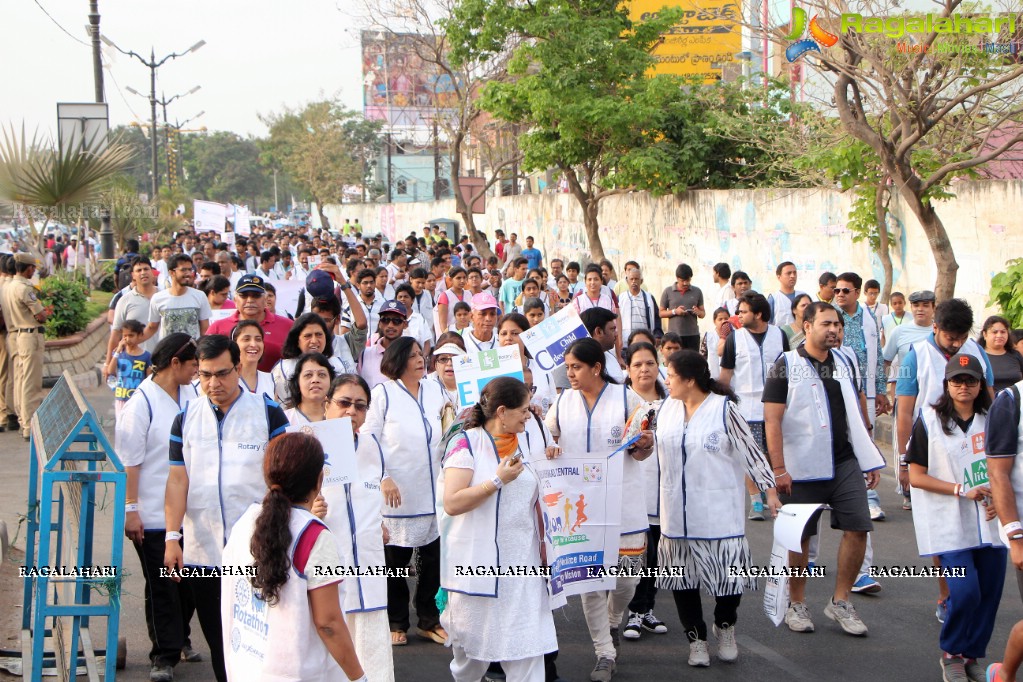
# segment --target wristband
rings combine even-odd
[[[1010,541],[1014,541],[1023,540],[1023,533],[1019,533],[1019,534],[1012,536],[1008,538]]]
[[[1004,524],[1001,529],[1005,532],[1006,536],[1015,531],[1023,531],[1023,524],[1019,521],[1015,521]]]
[[[490,481],[496,490],[500,490],[503,487],[504,483],[499,476],[495,475],[493,479]]]
[[[167,531],[165,534],[165,542],[179,541],[183,537],[181,533],[176,531]]]
[[[129,503],[125,505],[125,513],[132,512],[138,512],[139,508],[138,503]]]
[[[785,472],[775,475],[776,480],[782,477],[789,476],[791,475],[786,471]]]

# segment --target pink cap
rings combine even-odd
[[[493,308],[500,311],[500,307],[493,295],[487,292],[482,292],[473,296],[471,302],[471,309],[474,311],[481,311]]]

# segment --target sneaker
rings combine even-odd
[[[958,656],[948,657],[943,655],[940,660],[940,664],[942,669],[944,682],[969,682],[969,678],[966,673],[964,659]]]
[[[610,634],[613,645],[616,650],[620,648],[621,642],[620,632],[619,628],[615,627],[610,627]]]
[[[590,678],[591,682],[610,682],[616,670],[616,663],[614,659],[602,657],[598,659],[595,668],[591,671]]]
[[[718,640],[718,658],[723,661],[731,663],[737,660],[738,653],[735,630],[735,626],[728,626],[720,628],[720,630],[715,624],[712,629]]]
[[[808,608],[804,602],[795,602],[790,604],[785,614],[784,621],[791,631],[798,632],[814,632],[814,626]]]
[[[872,521],[884,521],[886,517],[884,512],[879,505],[869,505],[870,517]]]
[[[825,608],[824,612],[827,617],[837,622],[846,633],[857,636],[865,636],[868,632],[867,627],[859,617],[851,603],[845,600],[839,600],[837,603],[830,599],[828,604]]]
[[[987,680],[985,668],[975,659],[966,659],[965,665],[965,669],[967,676],[971,682],[986,682]]]
[[[748,516],[748,520],[761,521],[765,520],[764,511],[765,509],[764,504],[758,496],[757,498],[751,500],[750,510]]]
[[[868,575],[865,574],[860,576],[851,588],[852,593],[865,594],[874,594],[880,592],[882,589],[882,585]]]
[[[690,643],[690,652],[688,660],[689,665],[695,667],[709,667],[710,663],[710,659],[708,643],[702,640],[698,640]]]
[[[944,624],[947,616],[948,608],[948,596],[942,600],[938,600],[935,615],[937,619],[940,623]]]
[[[191,646],[185,645],[181,651],[181,660],[190,663],[202,662],[203,660],[202,655],[194,650]]]
[[[642,615],[641,621],[643,629],[649,632],[659,634],[664,634],[668,632],[668,629],[665,623],[661,621],[653,614],[652,610]]]
[[[150,682],[173,682],[173,667],[169,665],[153,664],[150,669],[149,678]]]
[[[635,640],[641,638],[642,628],[642,618],[640,614],[630,611],[627,624],[624,629],[622,636],[627,639],[631,639]]]
[[[902,504],[902,509],[908,511],[912,511],[912,503],[910,497],[904,497]]]
[[[999,675],[999,672],[1002,666],[1001,662],[990,663],[987,668],[985,682],[1001,682]]]

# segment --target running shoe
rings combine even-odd
[[[971,682],[987,682],[986,672],[984,666],[977,661],[977,659],[966,659],[965,668],[967,676]]]
[[[814,632],[814,626],[808,608],[804,602],[792,602],[788,608],[785,615],[784,620],[789,629],[795,632]]]
[[[630,611],[627,624],[624,629],[622,636],[627,639],[635,640],[640,638],[642,633],[642,617],[640,614]]]
[[[940,623],[944,624],[947,616],[948,608],[948,597],[944,598],[946,599],[938,600],[935,615],[937,619]]]
[[[647,631],[658,634],[664,634],[668,632],[668,629],[665,623],[659,620],[651,610],[642,615],[642,628]]]
[[[865,574],[860,576],[854,584],[851,589],[852,592],[860,594],[874,594],[880,592],[882,589],[882,585],[868,575]]]
[[[765,517],[764,513],[765,509],[764,503],[758,498],[751,500],[750,510],[748,516],[748,520],[760,521],[764,521]]]
[[[856,612],[852,604],[846,600],[840,600],[836,602],[831,599],[823,611],[827,617],[837,622],[846,633],[857,636],[865,636],[868,631],[867,627],[859,617]]]
[[[690,643],[690,652],[688,660],[689,665],[695,667],[709,667],[710,663],[710,659],[708,643],[702,640],[698,640]]]
[[[986,682],[1001,682],[999,675],[999,672],[1002,666],[1001,662],[990,663],[987,668],[986,673]]]
[[[714,624],[713,631],[718,640],[718,656],[720,660],[731,663],[737,661],[738,653],[735,630],[735,626],[728,626],[719,628]]]
[[[872,521],[884,521],[886,517],[884,511],[879,505],[873,504],[869,506],[870,517]]]
[[[614,659],[602,657],[598,659],[594,668],[591,672],[590,677],[591,682],[610,682],[616,670],[616,663]]]
[[[912,503],[910,497],[907,496],[903,498],[902,509],[908,511],[912,511]]]
[[[969,678],[966,673],[964,659],[958,656],[950,657],[943,655],[940,660],[944,682],[969,682]]]

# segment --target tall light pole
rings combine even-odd
[[[195,86],[187,92],[175,95],[169,98],[164,95],[155,102],[162,106],[165,135],[165,150],[167,159],[168,179],[168,185],[173,187],[174,183],[174,179],[172,175],[171,166],[170,135],[170,128],[168,120],[167,106],[177,99],[194,93],[201,89],[201,86]],[[136,95],[146,97],[129,86],[124,87],[129,92]]]
[[[151,50],[151,56],[148,61],[140,55],[132,51],[127,51],[119,47],[108,38],[101,35],[100,39],[106,44],[124,54],[136,58],[151,70],[150,94],[152,135],[151,144],[152,200],[155,201],[158,195],[159,182],[158,169],[158,159],[157,126],[156,70],[165,62],[195,51],[205,45],[205,41],[201,40],[182,53],[171,53],[157,61],[155,57],[155,50]]]
[[[89,29],[91,40],[93,56],[95,99],[96,103],[101,103],[105,101],[104,96],[104,87],[100,41],[100,16],[98,8],[98,0],[90,0]]]

